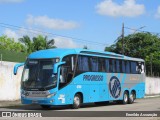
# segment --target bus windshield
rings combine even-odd
[[[24,67],[23,73],[22,75],[22,79],[21,83],[22,89],[47,89],[56,87],[57,83],[57,75],[53,74],[53,66],[55,62],[55,59],[50,59],[34,60],[28,59]]]

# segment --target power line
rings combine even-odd
[[[153,32],[141,30],[139,28],[139,30],[128,27],[123,27],[126,29],[137,31],[148,33],[156,34],[159,35],[160,33],[156,32]]]
[[[14,25],[4,23],[0,23],[0,27],[11,28],[12,29],[23,30],[27,30],[27,32],[34,33],[35,34],[42,33],[54,36],[59,36],[65,38],[69,38],[73,40],[74,41],[86,42],[89,43],[99,45],[105,46],[108,44],[97,42],[95,42],[83,39],[79,38],[72,37],[58,34],[56,34],[48,32],[38,30],[34,29],[27,28]]]

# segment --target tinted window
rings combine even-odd
[[[88,57],[86,56],[79,56],[78,59],[78,71],[82,71],[81,72],[85,71],[89,71],[89,66]]]
[[[116,60],[116,72],[119,73],[121,72],[121,60]]]
[[[137,62],[131,62],[131,73],[133,74],[137,74],[138,73],[137,68]]]
[[[126,66],[125,61],[122,61],[122,73],[125,73],[126,71]]]
[[[93,72],[97,72],[98,70],[98,58],[94,57],[92,57],[90,58],[91,70]]]
[[[64,64],[64,66],[69,68],[69,71],[72,71],[72,73],[75,67],[75,62],[76,64],[75,60],[76,62],[76,56],[74,55],[68,55],[70,56],[65,56],[63,59],[63,61],[67,62]]]
[[[98,62],[99,66],[98,64],[99,68],[100,73],[101,72],[105,72],[105,59],[103,58],[98,58]]]
[[[130,73],[130,62],[128,61],[126,61],[126,73]]]
[[[116,61],[114,60],[112,60],[112,69],[113,71],[111,72],[117,72],[115,71],[116,63],[115,65]]]
[[[106,59],[105,62],[105,66],[106,72],[109,72],[110,67],[109,60],[110,59]]]

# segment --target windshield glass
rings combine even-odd
[[[22,89],[45,89],[52,88],[56,87],[57,83],[57,75],[54,75],[53,72],[53,66],[55,62],[56,64],[56,60],[54,59],[46,59],[42,60],[27,60],[26,64],[25,64],[22,76]]]

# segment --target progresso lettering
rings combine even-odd
[[[103,81],[103,76],[101,75],[84,75],[83,77],[83,81]]]

